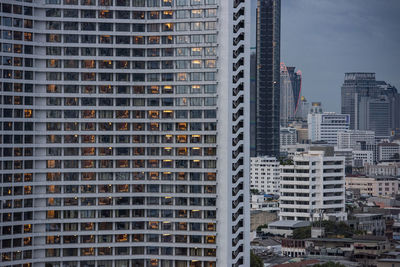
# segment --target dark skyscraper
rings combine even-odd
[[[279,156],[280,128],[280,14],[281,0],[258,0],[257,13],[257,65],[256,108],[256,123],[252,130],[256,132],[255,147],[255,155],[259,156],[267,155],[274,156]]]

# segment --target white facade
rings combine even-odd
[[[400,145],[396,143],[388,143],[385,142],[378,144],[377,152],[378,156],[378,161],[388,161],[393,160],[396,155],[400,154]]]
[[[345,210],[345,184],[344,161],[344,157],[330,157],[324,156],[324,151],[310,151],[307,153],[299,153],[293,157],[293,165],[281,165],[280,211],[279,216],[281,220],[295,220],[308,221],[317,220],[321,215],[325,218],[332,216],[344,221],[347,217]]]
[[[251,195],[251,210],[259,210],[271,212],[278,212],[279,210],[279,202],[276,200],[272,200],[271,201],[270,196],[266,196],[263,194],[261,195]]]
[[[368,151],[352,150],[352,166],[359,167],[361,167],[365,165],[366,164],[371,164],[374,162],[374,158],[373,151]]]
[[[337,134],[337,147],[340,149],[355,149],[360,150],[360,149],[373,151],[375,144],[375,134],[373,131],[353,130],[347,130],[345,131],[339,131]]]
[[[251,165],[250,169],[251,171],[250,175],[251,181],[251,189],[256,189],[260,192],[263,192],[267,194],[279,194],[280,182],[279,184],[280,178],[280,172],[279,161],[274,157],[251,157]]]
[[[400,163],[380,163],[375,165],[371,164],[367,164],[364,166],[366,175],[383,176],[400,176]]]
[[[340,131],[349,130],[350,119],[349,115],[341,114],[337,114],[333,112],[325,112],[321,114],[308,114],[308,133],[309,139],[313,142],[320,141],[324,141],[330,144],[337,145],[337,133]]]
[[[297,131],[295,128],[285,127],[281,127],[280,130],[280,144],[281,146],[294,145],[297,143]]]
[[[0,120],[3,127],[0,133],[1,223],[1,266],[48,267],[142,267],[151,266],[182,267],[249,266],[250,199],[249,166],[249,63],[250,1],[194,0],[1,0],[1,45]]]

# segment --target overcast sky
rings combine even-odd
[[[281,60],[289,66],[295,66],[303,72],[303,94],[309,102],[314,101],[322,101],[325,111],[340,111],[340,88],[343,82],[345,72],[375,72],[378,80],[383,80],[394,85],[400,90],[400,0],[282,0],[281,27]]]

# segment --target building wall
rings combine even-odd
[[[315,219],[321,216],[320,211],[324,210],[323,216],[336,216],[340,220],[346,220],[346,215],[344,205],[345,192],[344,183],[344,158],[340,157],[326,157],[322,151],[311,151],[307,153],[298,154],[293,157],[293,165],[281,165],[281,172],[280,215],[279,213],[280,220],[305,220],[309,221]],[[312,212],[313,218],[310,217]]]
[[[251,179],[251,188],[267,194],[279,194],[280,182],[280,171],[279,162],[276,158],[272,157],[251,157],[251,165],[250,169],[251,171],[250,175]]]
[[[398,180],[394,178],[382,178],[360,177],[346,177],[346,189],[359,189],[361,194],[366,194],[372,196],[393,196],[398,193]]]
[[[2,36],[1,121],[6,127],[1,130],[1,186],[2,246],[3,266],[116,266],[217,266],[249,266],[249,128],[249,26],[250,1],[181,0],[177,1],[112,0],[51,0],[19,1],[5,0],[1,2]]]
[[[279,143],[280,97],[280,32],[281,0],[258,0],[257,19],[257,95],[256,147],[256,156],[279,156]]]
[[[330,112],[330,113],[326,112],[322,114],[308,114],[308,133],[309,137],[312,142],[319,141],[324,141],[330,144],[337,145],[337,133],[340,131],[348,130],[350,121],[349,120],[349,115],[338,114]]]

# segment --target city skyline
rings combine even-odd
[[[400,32],[400,18],[396,15],[400,9],[400,2],[395,0],[381,1],[365,0],[347,1],[342,0],[336,1],[323,0],[319,1],[295,0],[282,1],[282,22],[281,61],[301,69],[303,74],[303,95],[311,102],[319,101],[323,103],[326,111],[340,112],[340,90],[345,72],[372,72],[376,73],[377,80],[383,80],[400,89],[400,76],[395,67],[400,58],[400,50],[396,49],[400,41],[400,35],[393,33]]]

